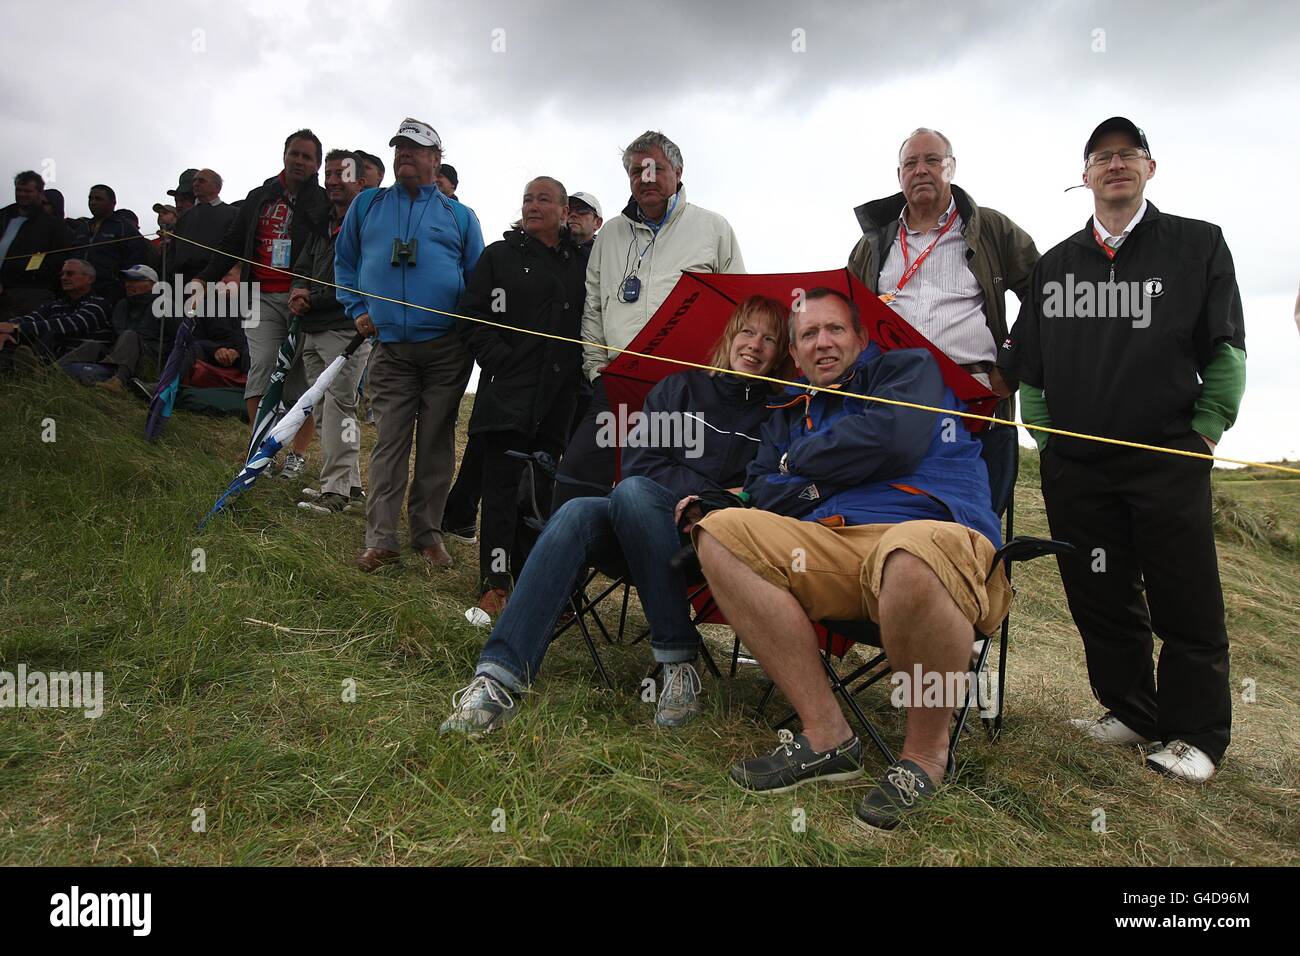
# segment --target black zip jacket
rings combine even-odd
[[[622,475],[638,475],[650,478],[680,497],[743,486],[748,466],[760,449],[762,427],[771,412],[767,406],[773,395],[765,384],[731,375],[715,374],[692,369],[670,374],[651,389],[642,408],[643,413],[667,413],[691,416],[693,433],[687,432],[684,420],[680,426],[665,418],[658,426],[652,418],[643,428],[646,434],[664,438],[675,434],[700,440],[659,442],[660,447],[645,447],[638,441],[628,440],[622,454]]]
[[[564,235],[556,249],[550,249],[521,230],[512,230],[484,249],[457,309],[461,314],[511,326],[508,330],[460,319],[456,325],[459,336],[482,369],[468,432],[514,431],[566,443],[581,359],[580,345],[543,338],[514,329],[544,332],[572,339],[579,338],[584,299],[587,257]]]
[[[284,194],[279,173],[251,191],[238,209],[238,213],[218,246],[221,252],[212,255],[198,276],[206,281],[217,281],[236,263],[235,256],[254,259],[257,226],[262,210]],[[291,203],[293,211],[290,226],[290,263],[295,262],[309,236],[325,234],[331,205],[323,188],[315,179],[303,184],[295,200]],[[248,281],[250,266],[245,261],[241,266],[241,280]]]
[[[1083,229],[1045,253],[1034,268],[1029,295],[998,359],[999,366],[1010,366],[1020,381],[1042,389],[1056,428],[1159,445],[1189,434],[1195,403],[1202,391],[1200,377],[1219,342],[1244,351],[1244,317],[1232,257],[1219,227],[1208,222],[1164,214],[1148,201],[1146,212],[1111,260],[1094,239],[1091,216]],[[1067,458],[1092,459],[1113,453],[1113,446],[1055,435],[1050,446]],[[1102,309],[1097,291],[1119,283]],[[1094,303],[1079,302],[1086,289],[1093,289]],[[1131,298],[1123,315],[1114,315],[1123,306],[1125,294]]]
[[[147,242],[142,238],[135,220],[127,210],[115,209],[96,227],[94,220],[89,218],[78,220],[74,235],[74,244],[89,246],[68,254],[89,261],[96,268],[95,292],[115,302],[124,295],[122,270],[136,264],[147,264],[150,259],[150,250]]]
[[[200,202],[181,215],[173,231],[174,236],[168,255],[168,272],[173,275],[159,276],[166,281],[172,281],[174,273],[180,273],[186,283],[199,274],[214,254],[204,248],[185,241],[188,237],[211,247],[219,247],[231,225],[238,216],[238,208],[224,202],[215,206]]]

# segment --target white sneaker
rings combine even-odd
[[[1146,757],[1146,766],[1163,773],[1189,782],[1203,783],[1209,780],[1215,772],[1216,768],[1210,757],[1198,748],[1180,740],[1173,740],[1164,748]]]
[[[1157,743],[1148,740],[1134,731],[1112,714],[1109,713],[1097,719],[1082,718],[1069,720],[1068,724],[1093,740],[1105,744],[1128,745],[1139,745]]]

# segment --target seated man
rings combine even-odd
[[[134,377],[157,378],[160,360],[169,353],[176,333],[177,320],[160,315],[155,305],[158,295],[154,290],[159,278],[155,270],[145,264],[136,264],[122,271],[125,297],[117,302],[111,314],[111,330],[114,337],[111,343],[92,341],[85,342],[61,356],[58,363],[70,374],[84,381],[95,381],[101,387],[121,392]],[[104,380],[97,375],[88,376],[87,364],[93,371],[99,365],[110,376]]]
[[[60,273],[61,296],[7,322],[0,322],[0,352],[17,351],[19,361],[26,366],[34,363],[38,352],[43,357],[57,359],[72,348],[87,340],[111,342],[111,307],[105,299],[92,291],[96,278],[96,270],[88,261],[80,259],[66,259]],[[2,356],[0,360],[0,367],[13,363],[13,356]]]
[[[975,628],[989,634],[1007,612],[1012,593],[1001,568],[985,583],[1000,536],[979,443],[970,437],[958,417],[820,392],[803,392],[781,408],[764,426],[761,451],[749,468],[745,489],[759,510],[732,508],[710,512],[695,527],[694,538],[700,561],[722,613],[800,715],[803,732],[768,755],[738,762],[731,770],[732,780],[751,792],[780,792],[812,779],[845,779],[861,775],[862,747],[841,713],[819,660],[812,619],[871,619],[879,624],[889,662],[896,673],[940,675],[946,688],[969,670]],[[865,340],[855,305],[833,289],[811,290],[804,310],[790,315],[790,353],[811,384],[892,400],[958,410],[959,406],[932,357],[923,350],[882,351]],[[858,820],[878,828],[893,829],[905,809],[931,796],[949,766],[948,733],[955,700],[923,707],[919,686],[908,697],[907,737],[899,760],[857,807]]]

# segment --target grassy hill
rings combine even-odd
[[[0,383],[5,485],[0,504],[0,670],[103,671],[107,704],[100,719],[62,710],[0,710],[0,864],[47,864],[957,864],[1294,864],[1300,856],[1300,542],[1300,481],[1219,481],[1220,554],[1233,647],[1234,741],[1219,776],[1205,788],[1177,784],[1143,769],[1137,751],[1086,747],[1061,725],[1067,717],[1097,713],[1053,562],[1037,561],[1017,573],[1006,729],[998,744],[971,733],[959,752],[959,777],[924,818],[889,835],[863,832],[849,820],[863,786],[802,789],[766,800],[744,794],[725,779],[734,758],[774,747],[774,731],[752,715],[765,682],[753,667],[731,682],[706,679],[707,715],[679,733],[659,731],[636,691],[650,657],[645,646],[603,649],[619,690],[600,689],[580,640],[561,640],[519,719],[487,743],[439,738],[452,693],[467,682],[486,633],[462,617],[475,598],[476,549],[453,544],[454,572],[427,572],[409,557],[391,573],[365,577],[350,566],[362,539],[362,516],[311,517],[293,507],[299,486],[265,480],[242,498],[234,514],[198,534],[196,522],[232,475],[246,438],[239,423],[178,414],[158,445],[141,440],[142,404],[50,376]],[[1018,489],[1019,533],[1046,533],[1035,458],[1029,455]],[[868,707],[896,741],[902,724],[878,693]],[[729,647],[728,631],[710,635],[718,651]],[[1255,702],[1241,700],[1246,680]],[[804,811],[805,832],[791,824]]]

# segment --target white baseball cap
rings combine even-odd
[[[122,270],[122,274],[128,279],[137,280],[142,280],[146,279],[153,282],[158,282],[158,275],[154,269],[146,265],[140,264],[136,264]]]
[[[603,214],[601,206],[599,202],[594,195],[586,192],[576,192],[569,195],[570,200],[576,199],[592,208],[595,212],[597,217],[603,219]]]
[[[405,118],[396,134],[390,139],[389,146],[396,146],[399,139],[408,139],[421,146],[438,148],[440,151],[442,145],[439,135],[433,127],[428,124],[413,118]]]

